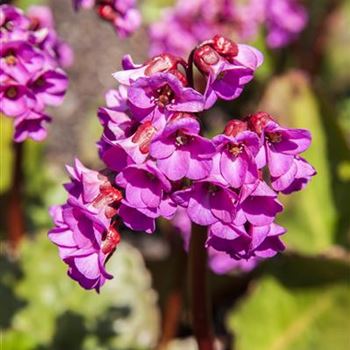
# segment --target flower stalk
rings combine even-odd
[[[14,156],[13,171],[13,180],[9,196],[8,217],[8,228],[9,240],[11,247],[15,250],[18,246],[24,234],[24,218],[22,202],[23,176],[23,171],[22,167],[23,159],[23,143],[18,143],[14,142],[13,145]]]
[[[210,301],[209,296],[207,276],[207,251],[205,244],[207,237],[207,231],[206,227],[193,224],[190,243],[189,258],[189,279],[190,293],[191,315],[194,335],[198,344],[198,350],[214,350],[214,340],[212,327]]]

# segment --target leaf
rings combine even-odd
[[[235,333],[237,349],[242,350],[308,350],[312,349],[325,350],[335,349],[340,350],[347,350],[349,345],[348,331],[350,324],[348,315],[350,311],[349,286],[347,282],[349,270],[349,264],[323,259],[291,257],[293,258],[282,258],[270,275],[265,275],[257,283],[250,295],[241,301],[237,309],[228,318],[228,328]],[[338,278],[333,278],[331,273],[326,279],[320,264],[327,267],[330,272],[334,271]],[[310,275],[313,283],[308,282],[309,272],[316,272],[317,277]],[[307,266],[307,271],[303,271],[302,266]]]
[[[315,253],[323,251],[333,245],[336,240],[336,225],[338,218],[332,191],[332,176],[330,168],[328,144],[322,118],[316,98],[311,89],[307,78],[302,72],[292,71],[287,74],[272,80],[263,99],[260,108],[277,117],[281,123],[289,127],[307,128],[312,132],[313,140],[310,149],[302,155],[315,167],[318,173],[303,191],[282,198],[286,206],[285,212],[280,216],[279,221],[282,225],[286,226],[288,230],[285,240],[289,247],[307,253]]]
[[[3,345],[7,350],[7,344],[12,344],[17,335],[24,334],[28,335],[28,343],[34,343],[42,349],[49,350],[74,349],[91,350],[99,349],[104,350],[122,348],[145,349],[153,346],[158,336],[159,316],[156,305],[157,297],[151,286],[150,276],[144,265],[143,260],[139,252],[126,243],[120,244],[116,252],[108,263],[107,270],[116,276],[104,286],[99,294],[93,291],[84,290],[66,275],[66,265],[59,260],[56,247],[48,241],[46,234],[42,234],[35,240],[25,242],[21,254],[20,267],[22,271],[22,278],[13,283],[7,283],[14,291],[14,297],[22,302],[21,306],[11,317],[10,326],[3,333]],[[20,347],[22,343],[18,343],[15,350],[26,350],[31,348],[26,346]],[[1,301],[0,309],[3,310],[8,306]]]

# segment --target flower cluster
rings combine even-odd
[[[14,118],[14,139],[17,143],[29,138],[39,141],[46,137],[45,123],[51,120],[45,113],[45,106],[55,106],[61,103],[68,86],[68,79],[61,67],[70,66],[74,57],[69,46],[59,38],[54,28],[52,13],[49,8],[40,6],[30,7],[26,15],[20,10],[10,5],[0,5],[0,37],[2,45],[0,49],[1,65],[0,74],[1,86],[0,95],[1,101],[0,112],[9,117]]]
[[[141,17],[140,13],[136,7],[136,0],[73,0],[73,5],[76,11],[81,8],[88,9],[94,8],[99,16],[103,19],[112,24],[120,38],[124,38],[135,32],[140,26],[141,22]]]
[[[206,227],[208,232],[207,247],[211,256],[213,269],[221,272],[243,260],[252,266],[257,259],[271,257],[285,248],[279,237],[286,231],[275,222],[276,215],[284,209],[277,197],[279,192],[287,194],[302,189],[316,172],[300,155],[310,146],[311,136],[307,130],[283,128],[268,113],[256,113],[242,120],[234,119],[228,122],[223,132],[210,139],[202,135],[199,113],[213,106],[217,99],[231,100],[238,97],[263,59],[261,53],[249,46],[237,44],[221,36],[217,36],[195,47],[188,61],[169,54],[158,55],[141,65],[134,64],[128,55],[123,60],[123,70],[113,74],[120,84],[118,89],[109,91],[106,96],[107,106],[99,109],[98,115],[104,131],[98,145],[100,156],[108,168],[99,173],[84,168],[77,162],[74,169],[68,168],[73,182],[66,186],[69,196],[67,203],[53,211],[56,227],[50,233],[50,239],[60,247],[61,256],[69,266],[69,274],[86,288],[99,288],[109,276],[105,274],[104,263],[119,241],[116,224],[123,224],[133,231],[155,232],[156,219],[160,217],[170,220],[188,237],[192,223]],[[193,63],[207,80],[204,91],[197,91],[191,83]]]
[[[162,19],[150,27],[151,45],[150,54],[154,55],[163,52],[168,52],[178,55],[187,54],[193,46],[217,33],[222,33],[236,40],[254,40],[263,25],[267,34],[266,41],[269,48],[277,48],[286,46],[292,41],[296,39],[307,23],[307,12],[298,0],[248,0],[244,1],[230,0],[178,0],[176,6],[165,10]]]

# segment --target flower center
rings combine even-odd
[[[36,83],[34,83],[36,87],[40,87],[39,88],[44,86],[45,84],[45,79],[43,77],[39,77],[35,82]]]
[[[231,155],[235,157],[236,157],[243,152],[244,146],[243,144],[229,144],[228,146],[228,150]]]
[[[17,58],[16,60],[15,53],[11,50],[9,50],[5,55],[5,61],[7,65],[15,65],[17,62]]]
[[[219,187],[211,183],[209,183],[208,186],[208,193],[213,196],[215,196],[218,191],[219,191]]]
[[[178,131],[175,138],[175,145],[179,147],[183,146],[189,143],[190,139],[190,137],[189,136],[184,134],[182,131]]]
[[[216,80],[219,81],[223,79],[225,77],[226,73],[224,70],[223,72],[219,73]]]
[[[278,143],[282,141],[282,133],[280,132],[273,132],[271,133],[266,133],[266,138],[269,142],[274,143]]]
[[[168,84],[167,84],[162,87],[156,90],[157,96],[158,96],[155,100],[158,106],[163,107],[171,103],[174,103],[175,101],[174,99],[175,95],[174,93]]]
[[[6,97],[10,99],[15,99],[17,97],[18,93],[18,91],[16,87],[12,86],[8,88],[5,93]]]

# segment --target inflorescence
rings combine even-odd
[[[143,64],[134,64],[129,56],[124,57],[122,70],[113,75],[120,85],[106,94],[106,107],[99,108],[98,115],[104,131],[98,145],[99,155],[107,167],[100,171],[89,170],[76,160],[74,166],[67,168],[72,181],[65,185],[69,200],[63,205],[52,208],[51,213],[56,226],[49,232],[49,237],[59,248],[60,256],[69,267],[69,275],[85,288],[98,290],[111,276],[105,269],[106,262],[120,241],[120,227],[125,226],[132,230],[153,233],[156,228],[156,219],[161,217],[171,221],[183,234],[187,240],[193,223],[206,227],[208,232],[207,246],[212,260],[212,266],[219,272],[224,272],[227,266],[243,263],[252,265],[256,259],[270,258],[285,248],[279,237],[287,231],[275,222],[276,215],[284,210],[278,199],[278,193],[288,194],[303,189],[315,173],[313,168],[301,155],[310,145],[312,139],[308,130],[283,128],[269,113],[261,112],[250,115],[243,119],[231,119],[221,133],[210,139],[201,132],[200,113],[213,107],[218,99],[232,100],[238,97],[263,61],[262,54],[253,47],[236,43],[217,35],[197,46],[187,60],[170,54],[159,54]],[[201,92],[193,84],[193,65],[206,80],[206,88]]]
[[[33,6],[29,8],[26,14],[16,7],[9,5],[0,5],[0,37],[2,45],[0,49],[1,59],[0,78],[1,82],[0,95],[1,101],[0,112],[14,119],[14,141],[21,142],[28,138],[38,141],[44,140],[47,132],[45,124],[52,119],[44,113],[46,106],[58,106],[62,101],[68,85],[68,79],[61,67],[67,67],[72,63],[73,55],[71,48],[60,38],[54,28],[54,23],[51,11],[48,7],[38,6]]]

